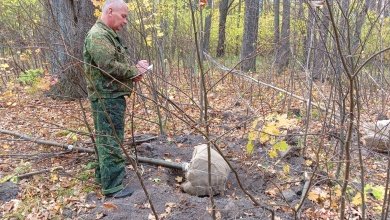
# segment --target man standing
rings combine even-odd
[[[98,160],[99,164],[95,170],[95,177],[97,182],[101,184],[103,195],[117,198],[129,196],[133,193],[132,189],[123,186],[123,181],[125,174],[125,163],[120,145],[123,143],[124,135],[124,117],[126,106],[125,96],[130,95],[133,86],[133,82],[139,82],[142,78],[142,74],[146,72],[149,64],[146,60],[140,60],[135,68],[126,62],[126,50],[117,34],[127,23],[128,9],[126,3],[122,0],[107,0],[104,5],[102,11],[102,15],[88,33],[85,40],[83,51],[85,75],[87,83],[88,95],[91,102],[96,136],[96,143]]]

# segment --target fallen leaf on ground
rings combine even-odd
[[[118,206],[112,203],[106,202],[103,204],[103,207],[107,209],[111,209],[113,210],[116,209],[114,210],[118,209]]]
[[[175,179],[178,183],[182,183],[183,181],[183,177],[179,176],[178,175]]]
[[[318,188],[315,188],[308,193],[308,199],[314,202],[318,202],[316,203],[323,201],[328,197],[327,192],[323,191],[322,189],[317,187]]]
[[[104,213],[97,213],[96,215],[96,219],[99,220],[97,219],[101,219],[106,216],[105,215]]]

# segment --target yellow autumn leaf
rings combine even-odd
[[[157,32],[157,37],[163,37],[164,35],[164,33],[160,31]]]
[[[251,131],[250,133],[249,131],[248,138],[248,142],[246,148],[246,149],[248,153],[249,154],[253,153],[254,148],[254,144],[253,142],[257,137],[257,132],[255,131]]]
[[[313,189],[308,193],[308,199],[314,202],[318,203],[323,201],[327,199],[328,195],[327,192],[323,191],[321,188],[317,187]]]
[[[0,69],[4,70],[10,66],[6,63],[3,64],[0,64]]]
[[[352,204],[356,206],[360,206],[362,203],[361,193],[357,193],[353,198],[352,200]]]
[[[146,10],[150,10],[152,7],[151,3],[148,2],[150,1],[143,1],[143,5]]]
[[[297,123],[296,120],[297,119],[289,119],[287,118],[287,114],[283,114],[281,115],[277,115],[275,119],[276,123],[276,126],[280,128],[288,128]]]
[[[287,150],[288,149],[288,145],[286,141],[281,141],[276,143],[273,145],[273,149],[274,147],[275,149],[283,152]]]
[[[258,119],[254,120],[251,126],[251,129],[254,130],[256,129],[257,125],[260,120],[260,118],[256,118]]]
[[[46,91],[50,89],[50,80],[47,79],[47,78],[44,78],[40,79],[37,83],[37,88],[43,91]]]
[[[283,166],[283,170],[284,174],[288,175],[290,172],[290,166],[287,164]]]
[[[3,147],[1,148],[5,149],[9,149],[11,147],[9,145],[5,144],[1,146]]]
[[[57,174],[55,173],[51,173],[50,178],[51,181],[54,182],[55,182],[59,179]]]
[[[380,213],[382,210],[382,206],[381,205],[378,205],[374,206],[373,210],[378,213]]]
[[[150,30],[148,29],[154,28],[154,24],[145,24],[144,27],[145,30]]]
[[[74,143],[78,141],[78,139],[77,134],[73,133],[74,132],[69,132],[66,136],[68,139],[68,143]]]
[[[95,17],[100,17],[102,13],[101,12],[99,9],[95,9],[94,14]]]
[[[311,166],[313,163],[313,161],[311,160],[305,160],[305,165],[307,166]]]
[[[271,136],[269,142],[271,145],[275,145],[277,141],[277,139],[276,138],[272,136],[272,138]],[[276,147],[275,149],[277,149]]]
[[[280,134],[280,132],[278,128],[273,124],[269,124],[267,125],[263,128],[263,132],[268,134],[271,135],[275,135],[275,136]]]
[[[336,189],[335,189],[334,193],[337,198],[341,197],[341,193],[342,195],[341,190],[342,189],[338,188]]]
[[[261,119],[257,118],[259,119],[254,120],[251,126],[251,129],[249,133],[248,134],[248,142],[246,148],[248,154],[249,154],[253,153],[254,149],[254,145],[253,141],[257,139],[258,133],[256,130],[256,129],[258,122]]]
[[[308,199],[314,202],[317,202],[317,200],[319,197],[319,196],[316,192],[310,191],[308,194]]]
[[[256,139],[257,137],[257,132],[255,131],[250,131],[248,135],[248,140],[251,140],[252,141]]]
[[[73,134],[71,138],[73,142],[76,142],[78,139],[77,135],[75,133],[74,136]]]
[[[146,39],[147,46],[152,46],[153,40],[152,36],[147,36]]]
[[[269,157],[272,158],[272,159],[277,157],[278,155],[276,150],[272,149],[271,149],[268,154],[269,154]]]
[[[128,4],[128,9],[129,11],[133,11],[137,8],[136,3],[128,3],[127,6]]]
[[[260,136],[260,142],[263,144],[270,140],[270,136],[269,135],[265,133],[261,133]]]

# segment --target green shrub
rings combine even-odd
[[[19,76],[18,80],[21,84],[26,85],[33,85],[38,82],[39,77],[43,75],[43,69],[31,69],[24,72]]]

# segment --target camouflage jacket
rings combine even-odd
[[[129,64],[126,59],[125,48],[122,44],[116,32],[104,24],[102,21],[98,20],[88,33],[84,42],[83,54],[85,75],[87,83],[88,95],[90,100],[95,100],[98,98],[114,98],[125,95],[129,95],[133,86],[132,79],[137,73],[137,69]]]

